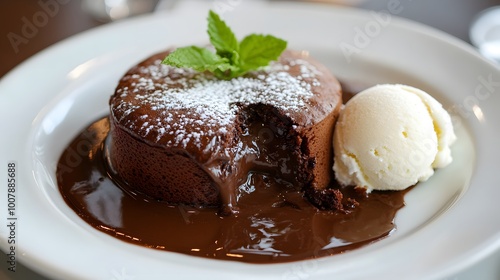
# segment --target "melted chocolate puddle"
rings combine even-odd
[[[347,214],[336,211],[320,211],[303,198],[301,193],[283,187],[283,183],[265,175],[256,173],[249,174],[247,182],[241,188],[250,193],[241,197],[238,204],[240,210],[238,215],[220,217],[216,208],[197,208],[183,205],[175,206],[155,201],[130,189],[124,184],[111,176],[107,168],[105,142],[109,129],[108,118],[102,118],[91,125],[75,138],[62,155],[58,164],[57,175],[59,188],[67,204],[84,220],[97,229],[124,241],[152,248],[214,259],[231,260],[253,263],[274,263],[300,260],[336,254],[355,249],[387,236],[395,229],[393,221],[396,211],[404,206],[404,192],[374,192],[368,195],[356,193],[350,188],[340,188],[345,197],[355,198],[360,205],[350,210]]]

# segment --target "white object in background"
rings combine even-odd
[[[237,8],[243,8],[246,6],[256,7],[256,5],[268,4],[272,1],[268,0],[250,0],[252,1],[244,0],[178,0],[159,0],[155,8],[155,12],[162,12],[167,10],[171,10],[175,8],[176,13],[181,13],[192,10],[210,9],[222,16],[224,13],[229,12]]]
[[[82,9],[87,12],[97,20],[106,22],[126,18],[132,16],[151,12],[154,10],[158,0],[82,0]]]
[[[487,58],[500,64],[500,6],[496,6],[485,10],[478,14],[471,26],[469,36],[472,44],[476,46],[481,54]]]

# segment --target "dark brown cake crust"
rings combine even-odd
[[[110,101],[111,115],[111,129],[109,145],[111,165],[115,173],[132,188],[140,191],[154,198],[171,203],[182,203],[200,206],[217,206],[224,205],[230,208],[236,205],[238,186],[244,182],[249,171],[264,172],[283,179],[301,189],[324,189],[331,180],[333,127],[342,103],[340,85],[327,69],[303,53],[287,51],[267,69],[228,81],[221,81],[206,73],[199,73],[186,69],[174,68],[159,64],[168,52],[155,55],[129,70],[123,77]]]

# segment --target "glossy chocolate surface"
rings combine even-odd
[[[112,176],[108,165],[105,142],[109,129],[109,122],[106,116],[92,124],[76,138],[66,149],[60,159],[57,172],[59,188],[66,202],[79,216],[95,228],[124,241],[135,244],[157,249],[222,260],[232,260],[253,263],[275,263],[307,259],[336,254],[357,248],[388,236],[395,228],[393,220],[397,210],[404,206],[404,192],[374,192],[368,195],[356,192],[349,188],[340,188],[345,198],[354,199],[360,204],[345,212],[319,210],[309,203],[296,188],[284,181],[276,180],[271,176],[253,172],[249,174],[247,182],[241,185],[238,191],[238,200],[239,212],[234,215],[224,216],[219,214],[218,208],[198,208],[182,205],[171,205],[156,201],[142,194],[130,189],[116,177]],[[70,168],[72,161],[72,155],[77,150],[87,150],[87,155],[77,167]]]

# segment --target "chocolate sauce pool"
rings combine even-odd
[[[157,249],[222,260],[231,260],[252,263],[274,263],[301,260],[336,254],[357,248],[388,236],[395,228],[393,221],[395,214],[404,204],[404,192],[374,192],[368,195],[357,193],[347,188],[341,190],[345,197],[353,198],[360,204],[346,213],[335,211],[320,211],[303,198],[301,193],[284,189],[281,183],[266,175],[251,173],[244,187],[248,194],[241,197],[238,203],[240,210],[238,215],[220,217],[216,208],[197,208],[183,205],[173,206],[153,200],[130,189],[116,178],[112,178],[106,164],[105,140],[109,130],[109,123],[106,117],[92,124],[73,140],[63,153],[58,164],[57,175],[59,188],[67,204],[84,220],[95,228],[110,235],[127,242]]]

